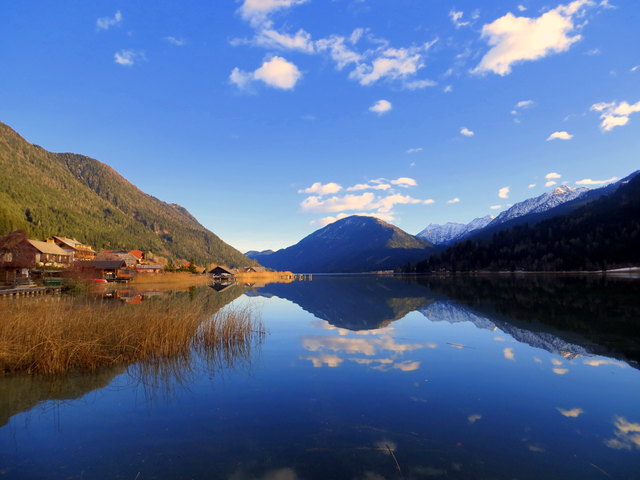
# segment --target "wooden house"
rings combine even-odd
[[[24,231],[17,231],[0,238],[0,281],[9,282],[17,278],[28,278],[30,275],[30,270],[37,267],[64,269],[69,267],[71,262],[71,255],[56,245],[51,243],[34,240],[29,240]]]
[[[73,260],[92,260],[95,258],[96,254],[95,250],[90,246],[82,243],[74,239],[60,236],[53,236],[46,239],[47,242],[55,244],[70,254]]]
[[[135,266],[135,269],[137,273],[161,273],[165,270],[163,265],[155,264],[156,265],[150,264],[139,264]]]
[[[124,260],[92,260],[88,261],[79,262],[76,266],[80,272],[87,276],[104,279],[108,281],[127,281],[134,278],[135,272],[129,268]]]
[[[95,260],[108,261],[112,261],[121,260],[125,262],[128,267],[133,269],[138,265],[139,261],[134,255],[130,254],[128,250],[107,250],[96,255]]]
[[[214,277],[227,278],[234,277],[238,270],[227,267],[221,266],[219,265],[208,272]]]

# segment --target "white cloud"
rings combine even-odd
[[[505,348],[503,351],[504,358],[508,360],[515,360],[515,355],[513,351],[513,348]]]
[[[465,136],[469,137],[474,136],[475,132],[472,131],[465,127],[463,127],[460,129],[460,133]]]
[[[262,66],[253,72],[245,72],[235,67],[229,77],[230,82],[242,89],[246,87],[254,81],[261,81],[267,85],[278,89],[289,90],[293,89],[298,81],[302,76],[296,65],[279,56],[276,56],[263,62]]]
[[[545,175],[546,180],[547,179],[558,179],[562,177],[562,175],[556,172],[551,172]]]
[[[292,35],[281,33],[271,28],[265,28],[260,30],[254,39],[249,42],[255,45],[267,48],[271,48],[287,50],[295,50],[310,54],[315,52],[314,44],[309,33],[302,29]],[[235,43],[243,43],[236,40]]]
[[[507,186],[507,187],[500,188],[498,192],[498,197],[503,199],[507,199],[509,197],[510,187]]]
[[[473,72],[478,73],[493,72],[500,75],[510,74],[513,64],[525,61],[533,61],[555,53],[567,51],[573,44],[581,39],[580,34],[573,34],[581,27],[574,24],[574,20],[582,15],[586,7],[594,5],[591,0],[575,0],[568,4],[561,5],[534,18],[516,16],[510,12],[489,24],[485,24],[482,29],[482,38],[486,38],[490,48]]]
[[[493,205],[489,207],[491,210],[497,210],[502,208],[502,205]]]
[[[517,6],[518,10],[522,12],[526,11],[527,9],[526,7],[520,4],[520,5]]]
[[[381,115],[388,112],[393,109],[391,102],[383,99],[378,101],[373,105],[369,108],[369,111],[376,113],[380,115]]]
[[[242,18],[248,21],[255,26],[267,21],[268,15],[278,10],[292,7],[306,2],[308,0],[244,0],[243,3],[239,9]]]
[[[461,203],[461,199],[457,197],[454,198],[449,200],[446,202],[449,204]]]
[[[600,185],[612,182],[618,180],[618,177],[611,177],[611,178],[603,180],[593,180],[589,178],[587,178],[574,182],[578,185]]]
[[[417,153],[423,151],[423,148],[421,147],[417,147],[415,148],[411,148],[406,150],[407,155],[408,154],[412,154]]]
[[[144,59],[144,53],[131,50],[123,50],[125,49],[119,51],[114,54],[114,63],[124,66],[133,66],[136,62]]]
[[[412,198],[410,195],[394,194],[386,197],[381,198],[374,206],[381,213],[388,213],[392,211],[395,205],[400,204],[419,204],[424,202],[418,199]]]
[[[637,65],[633,67],[629,70],[632,72],[634,72],[640,69],[640,65]]]
[[[534,188],[538,185],[534,183],[533,184],[529,184],[528,187],[530,189]]]
[[[528,108],[534,105],[536,103],[532,100],[521,100],[523,101],[519,101],[516,105],[516,108],[522,108],[520,109]]]
[[[403,83],[403,87],[409,90],[415,90],[430,87],[436,86],[437,82],[427,79],[422,79],[424,80],[419,80],[407,81]]]
[[[548,181],[545,183],[545,187],[550,187],[557,184],[557,182],[553,181]]]
[[[364,57],[360,56],[356,61],[356,66],[353,71],[349,74],[349,78],[356,80],[363,86],[371,85],[380,80],[395,80],[399,79],[404,80],[408,77],[417,73],[424,65],[423,52],[429,50],[436,40],[420,46],[416,46],[401,48],[388,48],[384,47],[367,53],[367,57],[372,57],[372,61],[364,62]],[[425,83],[414,83],[413,86],[423,88],[428,85]]]
[[[339,184],[332,182],[325,184],[320,183],[322,182],[315,182],[309,187],[305,189],[299,190],[298,193],[313,194],[323,195],[332,194],[339,192],[342,188]]]
[[[385,191],[392,188],[390,184],[386,183],[365,183],[363,184],[357,184],[347,188],[347,191],[376,190],[380,190]]]
[[[167,36],[169,37],[165,37],[165,40],[171,44],[175,46],[183,46],[187,43],[185,39],[181,37]]]
[[[413,186],[417,186],[417,183],[415,179],[407,177],[400,177],[400,178],[393,180],[390,181],[391,184],[397,186],[404,188],[413,187]]]
[[[573,135],[565,131],[556,131],[549,135],[549,137],[545,140],[547,141],[556,140],[554,139],[565,140],[569,140],[573,138]]]
[[[332,59],[336,64],[338,70],[341,70],[349,64],[356,63],[356,64],[362,60],[362,56],[358,53],[346,45],[347,39],[344,37],[333,35],[325,39],[318,40],[315,44],[316,49],[320,52],[324,51],[328,51]]]
[[[463,21],[462,18],[464,16],[464,12],[463,11],[459,11],[451,10],[449,13],[449,18],[450,16],[452,22],[456,28],[459,28],[465,26],[469,26],[471,22],[467,21]]]
[[[303,212],[316,213],[332,213],[344,211],[371,210],[375,208],[373,205],[375,198],[374,194],[370,192],[366,192],[360,195],[349,194],[341,197],[335,196],[322,200],[320,196],[308,196],[300,205]]]
[[[585,52],[585,54],[591,56],[600,55],[601,53],[600,49],[596,48],[592,49],[591,49]]]
[[[112,27],[118,25],[122,20],[122,16],[121,11],[117,10],[113,17],[101,17],[96,20],[96,26],[98,30],[107,30]]]
[[[591,110],[601,113],[600,117],[602,121],[600,126],[603,131],[609,131],[616,127],[626,125],[629,121],[630,115],[640,112],[640,101],[634,104],[624,101],[619,103],[613,102],[607,103],[603,102],[592,105]]]
[[[448,93],[452,92],[453,91],[453,87],[450,85],[448,85],[444,87],[443,92]]]

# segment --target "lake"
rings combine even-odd
[[[132,365],[58,377],[18,375],[0,377],[0,479],[195,479],[268,480],[341,479],[636,479],[640,478],[640,280],[630,278],[553,276],[424,277],[416,279],[386,276],[316,276],[310,281],[260,286],[240,285],[205,287],[204,296],[222,299],[227,308],[248,305],[261,315],[266,334],[240,353],[218,356],[216,362],[194,353],[189,361],[166,366]],[[139,309],[155,297],[140,295]],[[12,308],[8,300],[0,308]]]

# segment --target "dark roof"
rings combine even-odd
[[[208,272],[213,274],[220,273],[224,274],[224,273],[228,274],[233,275],[234,273],[233,269],[229,268],[226,268],[221,266],[217,266]]]
[[[109,270],[110,269],[117,269],[122,268],[126,266],[126,262],[123,260],[89,260],[78,263],[81,268],[89,268]]]
[[[140,265],[136,265],[136,269],[163,269],[165,268],[164,265],[156,264],[157,265],[142,264],[138,264]]]

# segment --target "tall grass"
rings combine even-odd
[[[54,374],[77,370],[94,370],[105,366],[126,365],[141,361],[152,364],[168,359],[187,359],[194,350],[215,359],[223,359],[236,352],[248,349],[263,333],[262,321],[248,308],[217,310],[207,299],[184,295],[180,297],[161,297],[146,301],[140,305],[121,305],[116,303],[73,298],[49,298],[16,300],[0,303],[0,372],[19,372]]]
[[[162,273],[147,273],[137,274],[135,278],[131,281],[131,284],[136,285],[164,285],[177,286],[175,285],[185,286],[206,285],[212,282],[212,276],[200,274],[196,275],[188,272],[164,272]]]

